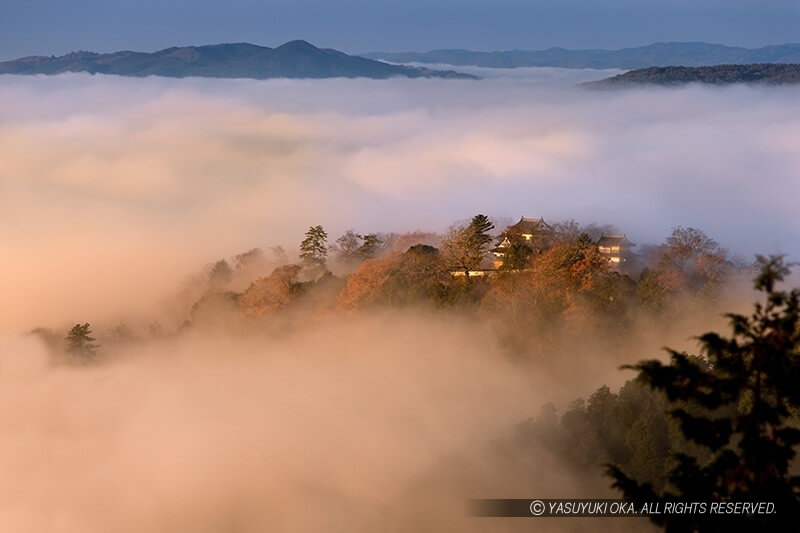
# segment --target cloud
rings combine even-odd
[[[436,473],[442,485],[418,516],[410,509],[408,489],[421,477],[437,471],[446,457],[481,453],[488,441],[527,417],[542,398],[566,400],[568,393],[498,357],[499,350],[480,327],[438,317],[377,316],[303,330],[280,339],[187,336],[139,347],[98,368],[48,367],[43,349],[30,339],[0,338],[0,466],[6,474],[0,480],[0,519],[7,529],[18,532],[329,531],[386,531],[394,519],[420,523],[442,520],[463,530],[486,525],[464,517],[462,502],[489,479],[499,484],[510,471],[503,469],[473,480],[475,488],[460,487],[454,473]],[[543,495],[570,483],[553,468],[534,478],[506,481],[508,487],[523,484]],[[443,502],[458,510],[438,510]]]
[[[0,330],[147,310],[184,275],[205,263],[255,246],[294,245],[309,225],[323,224],[333,236],[352,226],[362,231],[439,229],[481,211],[498,216],[540,215],[616,224],[637,243],[660,241],[674,224],[698,226],[737,253],[784,251],[797,255],[800,229],[794,200],[800,192],[800,150],[793,141],[800,133],[800,112],[794,89],[744,87],[652,89],[599,93],[572,88],[575,74],[527,68],[515,78],[487,79],[479,82],[431,80],[169,80],[76,75],[0,78],[0,255],[3,259],[0,293],[15,305],[0,310]]]

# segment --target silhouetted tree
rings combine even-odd
[[[576,243],[579,247],[584,248],[591,246],[594,243],[591,237],[588,233],[584,232],[578,235],[575,240]]]
[[[264,253],[262,249],[256,247],[234,256],[234,268],[237,270],[241,270],[258,262],[263,261]]]
[[[703,232],[693,227],[685,228],[678,225],[670,234],[661,248],[662,252],[658,266],[659,270],[663,272],[675,272],[681,279],[681,284],[691,289],[698,290],[712,291],[722,282],[730,267],[727,257],[727,251],[721,247],[718,243]]]
[[[132,343],[138,340],[137,336],[131,327],[123,323],[120,323],[110,329],[108,336],[108,343],[116,345],[123,345]]]
[[[284,247],[277,245],[270,248],[273,255],[273,259],[279,266],[287,264],[289,261],[286,253]]]
[[[665,242],[665,250],[662,260],[668,261],[674,263],[679,269],[686,269],[688,263],[695,261],[698,257],[717,253],[720,249],[719,244],[714,240],[700,230],[691,227],[685,228],[681,226],[676,226],[667,238]]]
[[[782,291],[775,287],[790,272],[782,257],[757,258],[762,270],[755,280],[755,288],[765,294],[765,302],[756,303],[752,315],[728,314],[731,330],[729,338],[712,332],[699,336],[705,360],[671,350],[671,364],[650,360],[628,367],[639,371],[639,380],[666,394],[672,416],[676,419],[685,438],[708,452],[709,459],[702,461],[694,454],[681,452],[674,455],[675,463],[668,476],[669,489],[657,493],[650,483],[642,483],[629,477],[618,466],[608,465],[608,471],[616,487],[637,504],[670,499],[707,502],[723,500],[775,502],[775,514],[739,515],[736,526],[752,530],[760,526],[766,531],[795,529],[787,521],[795,518],[800,510],[800,477],[791,474],[789,467],[800,441],[800,432],[793,418],[800,408],[800,306],[800,290]],[[652,520],[671,529],[691,531],[719,530],[719,523],[685,516],[653,515]]]
[[[327,234],[321,225],[309,228],[305,235],[305,239],[301,242],[300,249],[300,257],[304,264],[310,268],[324,268],[326,264],[328,248],[327,247]]]
[[[98,345],[94,344],[95,338],[91,337],[91,331],[89,322],[82,324],[77,324],[71,329],[66,338],[67,346],[66,350],[68,354],[76,357],[82,362],[89,362],[96,354],[96,349]]]
[[[490,233],[494,226],[487,216],[482,214],[478,214],[473,217],[470,223],[467,227],[468,235],[468,242],[471,259],[480,264],[487,250],[493,239]]]
[[[380,251],[384,244],[377,234],[367,234],[362,237],[362,242],[358,250],[358,252],[362,259],[367,259],[375,257]]]
[[[224,260],[217,261],[212,268],[209,275],[209,281],[212,286],[223,286],[229,283],[232,277],[232,270],[227,261],[223,259]]]
[[[336,240],[335,244],[331,247],[340,263],[344,265],[351,265],[357,261],[360,257],[359,250],[361,246],[362,236],[351,229],[347,231],[340,237]]]

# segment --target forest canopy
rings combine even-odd
[[[758,258],[753,264],[731,257],[720,244],[697,228],[676,226],[661,243],[636,245],[612,227],[527,219],[505,227],[480,214],[440,235],[421,231],[405,234],[364,233],[351,229],[331,241],[323,225],[311,225],[299,244],[299,257],[293,262],[283,245],[272,246],[270,255],[258,247],[215,261],[190,278],[178,294],[186,309],[177,327],[151,322],[146,328],[120,323],[106,329],[80,322],[65,333],[42,327],[30,332],[48,345],[54,364],[92,367],[114,361],[129,348],[200,334],[280,339],[362,317],[418,315],[432,319],[465,321],[489,335],[502,357],[523,373],[546,371],[570,382],[594,380],[592,365],[605,369],[648,356],[639,347],[670,334],[677,323],[691,323],[741,296],[744,280],[755,276],[755,289],[764,294],[751,315],[729,313],[731,337],[712,332],[701,336],[699,355],[670,349],[668,362],[652,359],[627,367],[640,373],[616,390],[603,384],[585,399],[541,404],[539,414],[517,424],[512,437],[500,439],[498,446],[548,451],[573,476],[589,479],[604,498],[621,494],[635,502],[692,499],[770,498],[793,510],[798,502],[796,448],[800,440],[797,417],[800,407],[795,388],[800,341],[798,291],[781,291],[777,285],[789,275],[789,266],[782,257]],[[657,524],[671,526],[669,520],[653,518]]]

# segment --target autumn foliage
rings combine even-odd
[[[371,307],[376,305],[399,306],[440,302],[445,296],[448,286],[452,281],[445,262],[436,248],[424,245],[411,246],[405,253],[394,253],[365,261],[360,268],[349,277],[346,285],[340,294],[338,304],[341,309],[352,310]]]
[[[297,277],[301,269],[299,265],[292,264],[276,268],[270,275],[260,278],[252,283],[239,299],[239,304],[245,316],[260,316],[280,308],[288,303],[297,290]]]

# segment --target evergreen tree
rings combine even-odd
[[[639,379],[653,388],[664,391],[670,406],[670,413],[677,421],[685,439],[706,451],[707,460],[698,460],[698,454],[682,452],[674,454],[675,463],[668,476],[669,489],[657,493],[651,485],[629,478],[618,466],[608,465],[615,487],[637,504],[672,499],[706,502],[719,501],[754,501],[775,503],[775,514],[737,515],[737,526],[749,529],[790,530],[797,526],[786,523],[800,513],[800,478],[789,471],[800,439],[796,416],[800,407],[800,312],[800,290],[782,291],[775,287],[790,271],[782,257],[758,258],[761,271],[755,280],[755,288],[765,294],[765,302],[756,304],[752,315],[728,314],[731,330],[729,338],[712,332],[699,337],[705,358],[699,363],[696,357],[670,350],[671,365],[652,360],[628,367],[639,371]],[[671,529],[694,531],[720,530],[720,524],[702,516],[696,520],[686,516],[653,515],[652,520]]]
[[[314,268],[324,268],[327,260],[327,234],[321,225],[310,227],[305,235],[305,239],[301,242],[300,249],[300,256],[303,262],[307,267]]]
[[[98,345],[94,344],[95,338],[91,337],[91,333],[90,324],[85,323],[83,324],[76,324],[70,331],[66,338],[67,344],[67,353],[74,356],[78,357],[83,361],[87,361],[95,356]]]
[[[500,270],[523,270],[529,266],[531,256],[533,252],[529,247],[524,244],[518,243],[512,243],[506,250],[504,259]]]
[[[377,234],[367,234],[362,237],[362,243],[358,250],[359,255],[364,259],[368,259],[376,256],[380,250],[384,243],[378,236]]]
[[[593,245],[594,243],[591,238],[590,234],[583,232],[576,237],[575,242],[579,248],[584,249],[582,248],[587,248]]]
[[[494,226],[485,215],[479,214],[474,217],[467,226],[453,226],[444,237],[441,244],[442,249],[450,267],[468,270],[479,268],[493,239],[489,232]]]
[[[489,233],[495,227],[487,216],[482,214],[478,214],[472,218],[471,223],[467,226],[468,236],[468,243],[471,259],[479,265],[487,251],[488,247],[494,239]]]
[[[227,285],[231,280],[233,272],[230,266],[226,260],[223,259],[216,262],[212,268],[209,275],[209,281],[211,285],[217,287]]]

